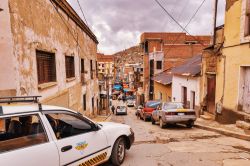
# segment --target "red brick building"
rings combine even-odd
[[[211,36],[190,36],[185,33],[143,33],[141,36],[141,44],[144,50],[143,62],[144,64],[144,80],[143,87],[145,94],[145,100],[149,100],[153,99],[154,93],[154,82],[152,79],[154,75],[163,72],[163,71],[182,64],[186,61],[185,60],[202,53],[202,50],[210,44]]]

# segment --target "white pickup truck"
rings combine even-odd
[[[19,165],[30,166],[48,166],[71,165],[85,166],[98,165],[109,160],[114,165],[121,165],[125,158],[126,149],[130,148],[134,140],[134,133],[131,128],[127,125],[108,122],[96,123],[84,116],[74,111],[64,108],[53,106],[49,106],[37,104],[6,104],[0,104],[0,166],[15,166]]]

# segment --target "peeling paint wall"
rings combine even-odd
[[[8,1],[1,1],[0,6],[0,8],[4,9],[0,13],[0,27],[1,25],[0,32],[0,59],[1,57],[0,64],[0,95],[10,96],[11,95],[15,94],[16,88],[15,72],[14,67],[14,57],[9,55],[13,55],[13,45],[11,33],[10,15],[9,10]]]
[[[86,114],[94,114],[92,108],[91,99],[94,95],[95,101],[98,97],[98,90],[97,77],[90,81],[90,58],[95,62],[96,60],[97,44],[72,20],[59,8],[58,9],[59,15],[49,0],[38,0],[34,1],[26,0],[19,1],[19,0],[4,0],[5,4],[8,1],[9,5],[10,15],[11,37],[13,42],[12,47],[13,53],[8,54],[9,57],[13,57],[16,85],[15,84],[16,95],[42,95],[42,101],[46,103],[59,105],[74,109],[78,111],[82,111],[83,98],[83,94],[87,93],[87,109]],[[37,67],[36,56],[36,50],[51,52],[55,54],[56,66],[57,84],[53,86],[43,89],[38,89]],[[74,56],[75,68],[75,79],[70,81],[66,80],[65,61],[65,56],[67,55]],[[87,81],[86,88],[90,91],[83,91],[80,74],[80,63],[82,57],[85,61],[85,69],[89,72],[84,76]],[[96,103],[95,104],[95,111],[97,110]],[[93,68],[95,68],[95,63],[93,63]]]

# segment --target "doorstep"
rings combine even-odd
[[[206,130],[213,131],[221,134],[224,135],[240,139],[250,141],[250,137],[249,133],[247,134],[243,129],[239,129],[235,124],[231,124],[227,125],[221,124],[213,120],[206,120],[199,118],[198,118],[195,123],[195,127],[200,128]]]

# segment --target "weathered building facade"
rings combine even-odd
[[[0,6],[4,10],[0,12],[0,22],[1,26],[0,33],[0,48],[1,52],[0,71],[0,96],[7,96],[42,95],[41,99],[42,103],[62,106],[70,108],[88,115],[95,115],[97,110],[99,95],[97,78],[95,73],[96,67],[96,55],[98,42],[94,34],[65,0],[38,0],[34,1],[26,0],[21,1],[17,0],[2,0]]]
[[[190,58],[195,55],[201,54],[203,49],[210,44],[211,36],[190,36],[183,33],[143,33],[141,36],[141,43],[144,50],[143,62],[144,64],[144,82],[143,86],[145,93],[145,99],[148,100],[153,99],[154,95],[154,83],[153,79],[152,79],[154,75],[171,68],[182,64],[186,59]]]
[[[250,111],[250,58],[249,54],[250,50],[249,46],[250,34],[250,21],[249,17],[250,9],[250,0],[226,0],[225,23],[224,28],[217,28],[216,39],[217,41],[213,47],[206,49],[203,62],[203,73],[205,78],[203,83],[204,87],[204,91],[203,95],[206,107],[209,112],[214,115],[216,120],[222,123],[234,123],[238,120],[243,120],[245,116],[249,115]],[[209,93],[211,90],[213,93]]]
[[[106,55],[98,53],[97,55],[98,69],[98,75],[99,79],[102,79],[104,75],[105,76],[110,76],[112,79],[114,76],[114,56],[110,55]]]

